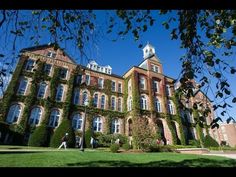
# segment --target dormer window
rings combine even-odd
[[[54,58],[56,57],[56,53],[51,51],[48,51],[47,56],[47,57]]]
[[[34,66],[35,61],[31,59],[28,59],[25,66],[25,70],[28,71],[32,71]]]

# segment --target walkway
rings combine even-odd
[[[209,153],[205,153],[201,155],[209,155],[220,156],[229,158],[234,159],[236,159],[236,152],[234,151],[230,152],[230,151],[225,152],[221,151],[212,151]]]

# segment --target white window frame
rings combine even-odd
[[[120,133],[120,120],[118,118],[114,118],[112,121],[112,127],[111,128],[112,134],[119,133]]]
[[[153,81],[154,91],[154,92],[159,93],[160,92],[159,87],[159,82],[155,80]]]
[[[50,51],[47,52],[47,57],[52,58],[56,58],[56,52]]]
[[[73,104],[75,105],[79,105],[80,103],[80,90],[81,89],[77,88],[74,90],[73,99]],[[78,98],[78,99],[77,100],[77,98]]]
[[[29,125],[36,125],[40,124],[40,120],[42,115],[42,109],[41,108],[37,106],[38,107],[34,107],[31,111],[31,113],[29,119],[29,123],[28,121]],[[40,110],[39,111],[39,115],[35,115],[34,109],[35,110],[36,109]],[[37,114],[38,112],[38,111],[36,112]],[[30,121],[33,120],[32,122]],[[38,119],[38,123],[37,121]]]
[[[98,116],[96,117],[94,117],[93,120],[93,132],[102,132],[103,122],[102,123],[102,118]],[[96,126],[96,130],[95,128]]]
[[[41,99],[45,98],[45,94],[48,86],[46,82],[41,82],[39,86],[38,93],[37,92],[37,97],[39,98],[43,98]],[[39,96],[40,91],[41,92],[42,87],[40,86],[45,85],[43,95],[40,97]]]
[[[140,101],[141,105],[141,109],[144,110],[148,110],[148,101],[147,96],[143,95],[141,95],[141,100]]]
[[[75,130],[82,130],[83,123],[84,119],[81,114],[77,113],[73,115],[72,120],[72,128]]]
[[[119,112],[122,112],[122,98],[119,97],[117,101],[117,109]],[[120,100],[120,102],[119,101]],[[120,104],[119,104],[120,103]]]
[[[98,108],[99,98],[99,97],[98,93],[95,93],[93,97],[93,106],[97,108]],[[95,100],[95,95],[96,97],[96,103]]]
[[[155,107],[157,112],[162,112],[161,105],[161,103],[159,99],[157,98],[155,98]]]
[[[18,89],[17,94],[22,95],[25,95],[26,93],[27,87],[28,89],[29,79],[24,77],[22,79],[21,77],[20,83]],[[24,93],[22,94],[23,93],[19,93],[21,89],[19,88],[21,88],[23,83],[22,82],[26,80],[27,81],[26,84],[24,91]]]
[[[121,93],[122,93],[122,83],[120,82],[118,82],[118,92]],[[120,88],[119,86],[120,84]]]
[[[111,98],[111,110],[115,111],[116,109],[116,98],[117,97],[113,96]],[[114,97],[114,101],[113,103],[113,99]],[[113,108],[113,104],[114,102],[114,106]]]
[[[12,105],[11,105],[7,115],[6,122],[10,124],[18,122],[19,119],[21,115],[22,110],[22,106],[19,104],[14,104]],[[17,117],[15,122],[14,120],[15,116],[16,117]],[[18,108],[20,109],[15,109]]]
[[[106,96],[104,95],[101,95],[101,109],[105,109],[106,105]],[[103,99],[102,100],[103,97],[104,96],[104,108],[102,103]]]
[[[35,60],[31,59],[28,59],[26,62],[26,64],[24,69],[27,71],[32,72],[34,68],[35,64]],[[30,61],[33,61],[33,64],[31,70],[29,70],[27,69],[29,64],[28,62]]]
[[[98,78],[98,88],[103,89],[104,87],[104,79],[102,78]],[[99,81],[101,81],[101,85],[100,86]]]
[[[50,76],[52,69],[52,65],[48,63],[47,62],[44,66],[44,72],[47,74],[49,75],[47,76]],[[49,72],[49,73],[46,73],[46,66],[49,65],[51,66]]]
[[[55,100],[59,102],[62,102],[64,94],[64,85],[60,84],[59,84],[57,88],[57,91]],[[60,100],[58,100],[59,88],[61,86],[62,86],[61,89],[62,87],[62,92]]]
[[[86,105],[84,104],[89,101],[89,99],[88,90],[87,92],[86,90],[82,92],[82,105]],[[84,99],[84,95],[86,92],[86,96],[87,94],[85,101]]]
[[[174,105],[173,104],[171,100],[168,100],[168,110],[170,114],[174,115],[175,113]]]
[[[111,83],[111,91],[116,92],[116,81],[114,81],[112,80],[112,83]],[[114,83],[114,87],[113,87],[113,83]],[[114,89],[113,89],[114,88]]]
[[[141,76],[140,79],[140,89],[145,90],[146,90],[146,80],[144,76]]]
[[[57,109],[53,109],[50,114],[50,117],[48,126],[51,127],[55,128],[56,127],[59,125],[59,122],[61,114],[59,110]],[[60,113],[58,114],[55,113]]]
[[[90,85],[90,75],[89,74],[85,74],[85,81],[86,85]],[[87,77],[88,75],[88,79],[87,81]]]

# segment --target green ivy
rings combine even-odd
[[[204,136],[202,128],[199,123],[200,123],[199,118],[199,114],[197,108],[193,108],[193,116],[195,120],[196,124],[196,128],[197,134],[202,148],[203,146],[204,148]]]
[[[111,129],[112,117],[111,118],[108,114],[106,121],[106,134],[110,134],[111,133]]]
[[[55,102],[56,94],[57,87],[60,79],[59,78],[59,73],[60,69],[57,67],[55,67],[53,76],[50,83],[50,100],[53,102]]]
[[[105,80],[104,83],[104,91],[106,94],[108,98],[108,103],[107,106],[108,104],[108,109],[112,108],[111,107],[111,87],[112,81],[110,80]]]
[[[29,117],[31,109],[31,108],[35,103],[36,99],[37,101],[37,96],[38,84],[40,83],[42,70],[43,70],[43,64],[42,62],[38,62],[38,67],[34,73],[33,76],[31,83],[31,85],[30,92],[28,96],[26,96],[24,103],[25,105],[23,113],[18,125],[16,125],[15,130],[17,132],[21,134],[23,134],[25,133],[26,129],[31,128],[27,126],[27,121]]]
[[[127,105],[128,91],[128,78],[125,78],[124,81],[124,89],[123,104],[123,110],[126,114],[127,110]]]
[[[180,113],[180,105],[178,101],[179,99],[180,101],[180,94],[177,90],[177,92],[175,92],[174,97],[172,99],[176,109],[176,120],[179,125],[180,139],[182,145],[186,145],[186,141],[184,133],[182,119]]]
[[[6,91],[4,94],[2,101],[2,103],[0,109],[0,121],[5,121],[7,114],[8,111],[12,100],[16,92],[18,86],[18,82],[22,69],[24,65],[25,58],[20,58],[15,70],[13,74],[12,78]]]

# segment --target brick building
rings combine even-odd
[[[38,126],[47,119],[47,125],[55,129],[59,126],[61,122],[65,117],[62,116],[65,111],[63,105],[68,101],[72,104],[67,118],[71,120],[71,125],[75,131],[81,131],[84,118],[84,105],[88,100],[88,114],[90,114],[92,119],[91,125],[94,132],[111,133],[119,133],[132,137],[132,133],[133,121],[137,115],[147,119],[149,126],[155,131],[159,131],[164,142],[168,139],[171,145],[173,143],[173,132],[180,141],[181,137],[181,128],[184,133],[186,140],[193,139],[199,139],[194,123],[194,117],[187,111],[177,110],[173,99],[175,91],[174,79],[163,74],[163,69],[160,60],[155,53],[155,49],[152,45],[148,44],[143,49],[143,58],[140,64],[131,68],[122,76],[113,74],[111,66],[100,66],[94,61],[89,62],[87,67],[79,65],[61,49],[54,50],[52,45],[45,45],[23,49],[18,64],[22,63],[22,67],[17,69],[14,74],[19,73],[15,85],[11,82],[15,89],[9,103],[9,107],[2,111],[2,120],[8,124],[12,125],[16,125],[21,123],[24,110],[26,106],[26,99],[32,93],[32,83],[36,82],[33,78],[36,71],[37,71],[39,62],[43,63],[42,73],[43,77],[37,82],[36,101],[26,107],[30,110],[26,117],[26,122],[21,125],[25,125]],[[203,100],[211,107],[209,99],[199,90],[196,90],[194,99]],[[219,142],[219,137],[217,129],[212,130],[203,128],[203,134],[209,134]],[[49,110],[45,106],[45,100],[54,98],[54,104]],[[214,111],[205,118],[207,125],[214,119]],[[56,86],[52,88],[52,81],[56,74],[56,69],[58,69],[58,77]],[[185,103],[187,108],[191,108],[194,100],[191,100]],[[25,131],[26,141],[30,135],[30,132]],[[181,114],[181,120],[177,120],[177,114]],[[69,86],[70,80],[73,76],[73,84]],[[70,101],[69,92],[71,86],[72,88]],[[11,138],[6,135],[5,142]],[[86,122],[86,128],[89,128],[89,122]],[[169,121],[165,117],[169,116]],[[48,117],[46,112],[49,112]],[[173,129],[172,133],[170,129]]]
[[[225,141],[226,143],[226,145],[228,145],[232,147],[235,147],[236,145],[236,124],[235,122],[231,122],[229,123],[224,123],[220,124],[219,129],[220,139],[221,141]]]

